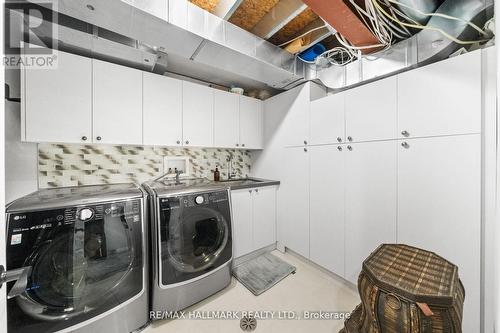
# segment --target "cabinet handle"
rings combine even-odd
[[[81,140],[82,139],[84,141],[88,140],[87,139],[87,136],[82,136]]]
[[[339,143],[342,142],[342,138],[341,137],[337,137],[337,140]]]
[[[177,140],[176,143],[179,144],[182,142],[179,140]]]
[[[405,130],[400,133],[405,137],[409,137],[410,135],[411,134],[407,131]]]
[[[347,137],[347,138],[349,142],[352,142],[353,140],[354,139],[350,136]]]
[[[257,189],[255,189],[255,192],[258,193],[260,191]]]
[[[97,136],[96,139],[97,141],[101,141],[102,137],[101,139],[101,136]]]
[[[308,151],[307,148],[304,148],[304,152],[307,152]]]
[[[339,146],[336,148],[340,151],[342,151],[343,150],[341,146]]]
[[[402,142],[401,145],[403,147],[406,149],[409,149],[410,147],[410,145],[406,142]]]
[[[347,148],[350,152],[351,151],[353,150],[352,146],[348,145]]]
[[[186,139],[185,144],[189,144],[189,141],[187,140]]]
[[[242,144],[242,147],[245,147],[245,144]]]
[[[239,145],[240,144],[236,143],[236,147],[239,147]]]
[[[304,145],[307,145],[308,144],[306,140],[304,140]]]

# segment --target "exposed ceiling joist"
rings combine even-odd
[[[343,36],[353,45],[358,47],[376,45],[380,43],[379,41],[346,3],[342,0],[331,0],[327,1],[321,0],[303,0],[313,11],[321,17]],[[365,49],[363,53],[369,53],[377,49],[376,47],[373,49]]]
[[[332,32],[326,27],[323,28],[318,30],[313,31],[309,34],[310,36],[310,42],[309,44],[304,46],[301,51],[302,51],[315,44],[321,41],[331,35],[332,35]],[[311,30],[322,26],[325,25],[324,21],[320,18],[309,24],[295,35],[299,36]]]
[[[272,36],[307,8],[307,6],[300,0],[281,0],[256,24],[252,30],[252,33],[264,39],[268,39]]]
[[[230,18],[232,15],[237,9],[243,1],[244,0],[220,0],[213,12],[215,15],[226,20]]]

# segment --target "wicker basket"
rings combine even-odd
[[[358,288],[362,302],[345,323],[344,333],[454,333],[461,333],[463,306],[465,291],[458,277],[458,268],[441,257],[433,253],[405,245],[398,245],[384,244],[371,254],[363,263],[363,269],[358,280]]]

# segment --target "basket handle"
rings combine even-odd
[[[399,297],[393,293],[389,293],[385,295],[386,304],[392,309],[395,310],[400,310],[402,306],[402,303]],[[398,301],[397,306],[395,306],[390,302],[389,301],[389,297],[395,298]]]

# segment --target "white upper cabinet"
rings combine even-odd
[[[420,137],[472,133],[480,133],[481,126],[481,51],[476,51],[467,54],[455,57],[413,70],[409,71],[398,76],[398,134],[400,138],[411,137]]]
[[[479,326],[481,254],[481,135],[454,136],[410,139],[400,143],[398,157],[398,242],[415,246],[435,252],[458,266],[460,277],[467,293],[464,310],[464,332],[472,332]]]
[[[345,108],[346,128],[345,132],[347,141],[359,142],[376,140],[393,139],[397,137],[397,81],[396,77],[392,77],[364,85],[360,87],[345,91]]]
[[[183,81],[183,134],[184,146],[213,147],[214,143],[214,89],[209,87],[185,81]]]
[[[345,93],[339,93],[323,98],[311,102],[310,115],[310,145],[321,144],[327,144],[340,143],[345,141],[345,119],[344,115],[345,103]]]
[[[93,112],[93,142],[98,143],[121,144],[142,144],[142,72],[138,70],[110,63],[97,60],[93,60],[93,93],[94,97]]]
[[[22,126],[24,131],[22,139],[26,141],[41,142],[83,143],[92,141],[92,59],[78,56],[59,51],[53,51],[57,53],[58,65],[57,69],[30,69],[22,68],[22,112],[24,119]]]
[[[182,145],[182,81],[159,75],[143,72],[143,114],[144,144],[151,145],[178,146]]]
[[[345,186],[344,182],[345,176],[344,164],[345,154],[345,147],[332,145],[319,146],[309,147],[310,163],[310,259],[314,262],[335,273],[340,276],[344,277],[344,240],[345,236],[344,219],[344,208],[345,204],[344,197]]]
[[[218,90],[214,90],[214,146],[224,148],[235,148],[239,147],[239,127],[240,123],[239,100],[239,96],[235,94]]]
[[[346,232],[345,243],[345,278],[352,283],[356,283],[364,260],[382,243],[396,243],[397,165],[397,141],[383,141],[381,142],[370,142],[353,144],[350,150],[345,151],[345,168],[346,172],[345,181],[346,186],[345,197],[345,228]]]
[[[240,146],[244,148],[253,149],[263,149],[263,105],[260,100],[244,96],[240,96]]]

